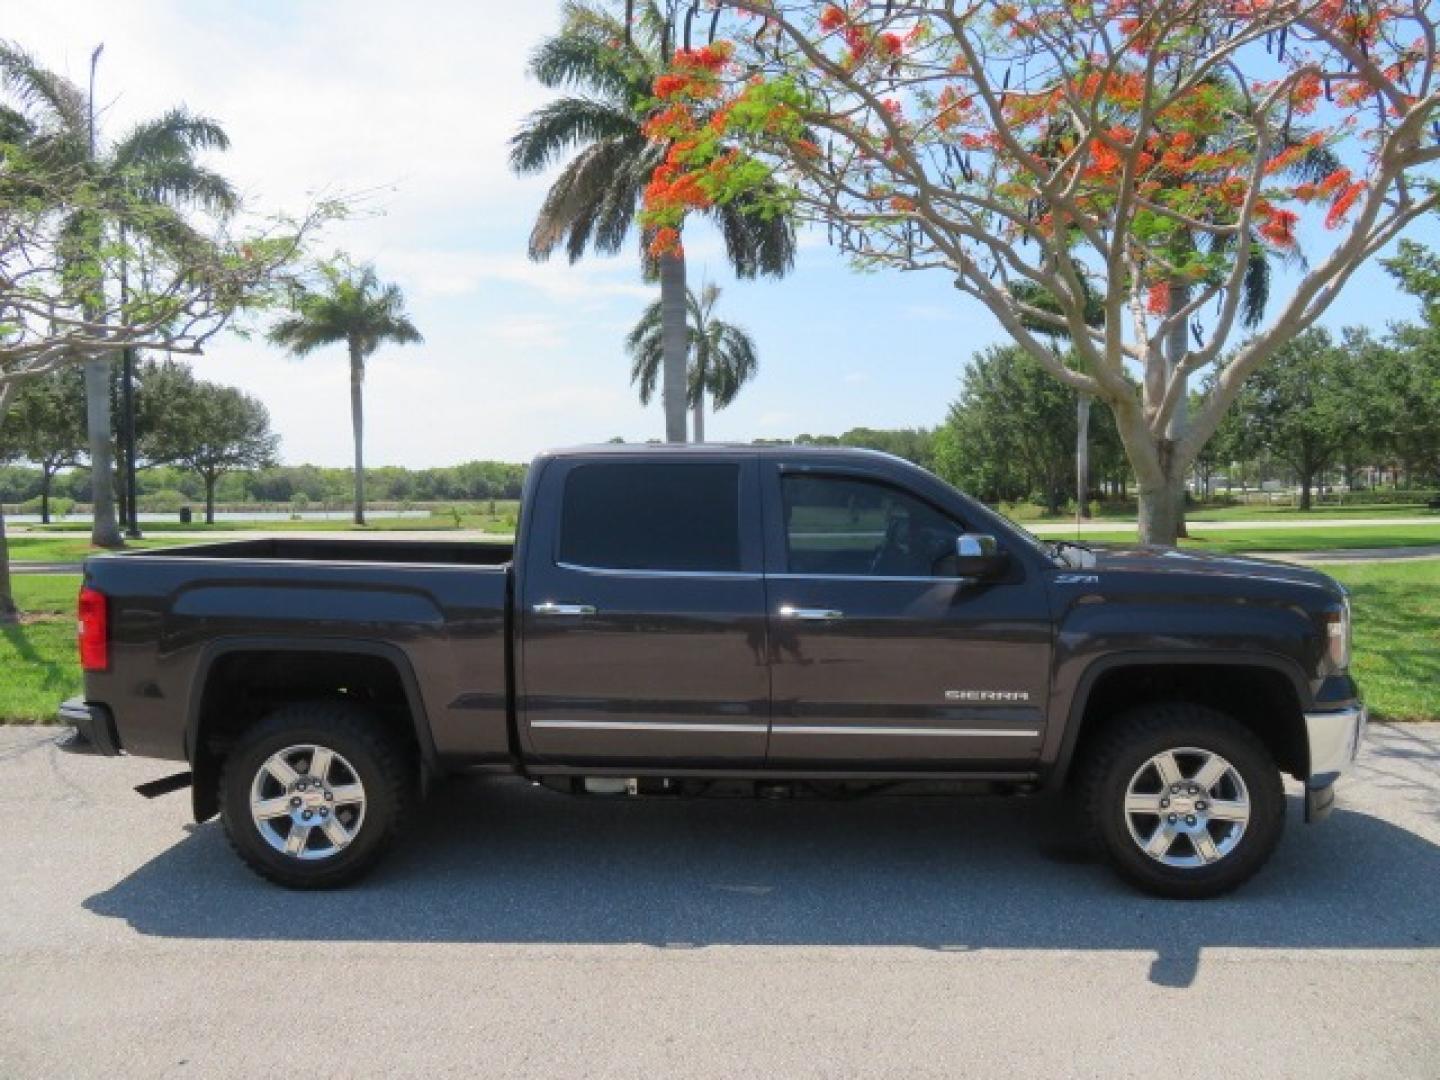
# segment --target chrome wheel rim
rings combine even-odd
[[[353,842],[364,822],[366,799],[363,783],[353,765],[335,750],[315,744],[296,744],[271,755],[256,772],[250,792],[250,808],[255,827],[269,846],[289,857],[309,861],[333,858]]]
[[[1251,804],[1248,790],[1237,769],[1221,755],[1201,748],[1183,747],[1155,754],[1135,772],[1127,786],[1123,811],[1131,840],[1150,858],[1171,868],[1192,869],[1213,865],[1228,856],[1241,841],[1250,820]]]

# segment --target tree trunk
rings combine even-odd
[[[692,440],[696,443],[703,443],[705,439],[705,398],[707,379],[707,350],[702,342],[697,342],[695,361],[696,366],[695,381],[697,389],[696,400],[692,410],[693,424]]]
[[[1172,327],[1166,339],[1166,360],[1167,382],[1173,377],[1175,371],[1189,351],[1189,327],[1182,321]],[[1166,437],[1174,444],[1181,441],[1188,423],[1188,387],[1182,386],[1179,399],[1166,427]],[[1168,314],[1174,314],[1186,306],[1191,300],[1189,283],[1181,281],[1171,281],[1169,289]],[[1185,505],[1183,475],[1181,481],[1181,495],[1177,510],[1175,538],[1188,537],[1184,516]]]
[[[48,465],[42,465],[41,496],[41,512],[42,524],[51,524],[50,505],[50,495],[52,486],[53,472]]]
[[[1301,485],[1302,491],[1299,510],[1308,511],[1312,509],[1312,475],[1306,472],[1302,477]]]
[[[1185,491],[1182,473],[1164,476],[1159,483],[1152,486],[1142,483],[1139,490],[1138,522],[1140,543],[1174,547],[1182,533]]]
[[[354,447],[354,524],[363,526],[365,522],[365,482],[363,444],[363,403],[364,359],[357,345],[352,343],[350,347],[351,375],[351,404]]]
[[[1077,496],[1077,516],[1086,519],[1090,518],[1089,490],[1089,424],[1092,399],[1089,394],[1077,394],[1076,486]]]
[[[125,447],[122,439],[117,439],[113,447],[115,476],[117,481],[115,490],[117,522],[123,533],[127,531],[131,520],[125,481],[126,471]]]
[[[122,380],[123,434],[124,450],[123,455],[125,464],[121,484],[127,509],[126,538],[138,539],[142,536],[138,519],[138,489],[136,459],[136,451],[134,377],[134,350],[128,348],[123,351]],[[124,265],[122,260],[122,286],[129,292]]]
[[[205,485],[205,499],[206,503],[205,520],[207,525],[215,525],[215,492],[218,476],[208,474],[203,477]]]
[[[117,549],[124,544],[117,521],[113,485],[110,392],[110,360],[96,359],[85,363],[84,368],[89,452],[91,459],[93,521],[91,541],[94,546]]]
[[[13,595],[8,545],[6,534],[3,506],[0,506],[0,625],[12,625],[18,622],[19,615]]]
[[[663,353],[662,395],[665,417],[665,440],[672,443],[684,443],[686,439],[687,360],[689,348],[687,320],[686,268],[683,254],[667,253],[659,258],[659,274],[661,290],[662,334]]]

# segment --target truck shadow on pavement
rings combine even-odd
[[[1287,834],[1273,862],[1235,896],[1199,904],[1163,901],[1134,893],[1086,854],[1066,806],[1046,800],[879,798],[854,802],[574,799],[512,781],[452,780],[434,793],[402,846],[364,883],[333,894],[292,893],[257,881],[231,856],[217,822],[191,828],[185,839],[84,905],[91,913],[125,920],[141,934],[171,938],[502,943],[637,943],[666,948],[742,945],[923,948],[962,952],[1017,949],[1142,952],[1155,955],[1150,980],[1166,986],[1189,986],[1204,948],[1399,949],[1440,948],[1440,846],[1384,820],[1339,808],[1322,828],[1303,827],[1293,798]]]

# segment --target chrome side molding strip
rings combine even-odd
[[[536,720],[529,723],[531,728],[555,730],[598,730],[648,732],[721,733],[760,733],[808,735],[918,736],[927,737],[1036,737],[1041,733],[1034,729],[884,727],[880,726],[797,725],[743,723],[722,723],[659,721]]]
[[[647,721],[534,720],[530,722],[530,727],[542,729],[634,731],[640,732],[731,733],[765,733],[770,729],[768,724]]]
[[[771,729],[772,734],[899,736],[964,737],[1036,737],[1040,734],[1038,730],[1028,729],[1004,729],[988,728],[978,729],[894,727],[876,726],[787,725],[777,723]]]

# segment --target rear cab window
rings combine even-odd
[[[740,464],[732,462],[664,463],[637,461],[583,463],[570,470],[564,481],[556,559],[560,564],[585,569],[737,573],[741,568]]]

